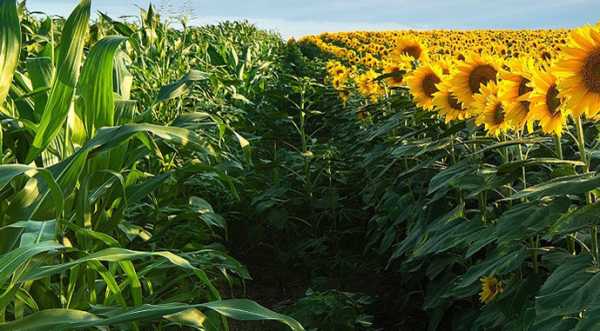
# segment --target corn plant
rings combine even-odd
[[[172,127],[139,122],[138,102],[131,99],[132,79],[125,49],[137,43],[131,35],[104,35],[97,24],[93,34],[89,34],[90,0],[82,0],[66,21],[22,19],[15,0],[1,0],[0,5],[0,94],[2,137],[0,175],[0,290],[0,330],[18,330],[96,328],[118,325],[126,329],[142,329],[177,324],[205,330],[228,329],[226,317],[244,320],[279,320],[295,330],[303,329],[297,322],[244,299],[223,300],[208,269],[212,259],[232,260],[222,252],[208,249],[185,253],[162,250],[132,250],[133,239],[148,237],[148,232],[130,222],[131,209],[141,203],[156,189],[185,172],[196,171],[218,157],[214,140],[184,127],[182,120]],[[196,159],[186,167],[168,167],[165,153],[174,147],[192,151]],[[219,225],[206,202],[196,198],[190,200],[192,207],[208,221]],[[143,41],[149,44],[166,38],[151,32],[157,24],[151,18],[142,24]],[[157,101],[172,99],[172,86],[163,88]],[[127,25],[120,24],[121,32],[128,32]],[[149,172],[158,163],[160,172]],[[99,40],[87,40],[90,35]]]

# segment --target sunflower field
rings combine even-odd
[[[600,330],[600,124],[600,25],[560,30],[448,30],[327,33],[288,40],[245,22],[223,22],[215,25],[191,26],[185,17],[177,18],[178,29],[151,5],[134,17],[116,19],[104,13],[92,13],[91,0],[81,0],[66,19],[28,10],[24,1],[0,0],[0,330],[341,330]]]
[[[600,253],[598,245],[599,207],[598,145],[600,104],[600,27],[586,26],[574,30],[486,31],[410,31],[327,33],[302,39],[299,43],[311,52],[327,59],[325,81],[336,92],[344,108],[353,113],[365,134],[360,140],[359,161],[365,172],[367,204],[375,210],[368,224],[369,247],[388,258],[385,269],[393,268],[400,274],[428,319],[428,329],[577,330],[594,330],[600,327],[598,311]]]

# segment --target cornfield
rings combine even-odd
[[[29,11],[23,1],[0,0],[0,330],[290,330],[596,330],[600,323],[600,249],[597,236],[600,225],[600,140],[600,26],[555,30],[400,31],[329,33],[288,41],[245,22],[224,22],[216,25],[190,26],[183,17],[177,30],[150,5],[135,18],[121,21],[101,12],[93,19],[90,0],[81,0],[66,19]]]

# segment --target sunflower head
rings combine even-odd
[[[404,75],[411,70],[411,66],[405,62],[386,62],[384,66],[384,70],[385,74],[390,74],[390,77],[386,78],[385,81],[388,85],[392,87],[396,87],[404,85]]]
[[[400,58],[404,56],[408,56],[414,60],[422,60],[426,59],[427,55],[426,49],[418,39],[412,38],[402,38],[397,41],[395,48],[391,53],[392,57],[395,59]]]
[[[506,115],[506,111],[502,102],[499,97],[495,95],[491,95],[488,99],[484,109],[482,113],[478,117],[478,122],[482,123],[488,135],[493,136],[498,136],[503,133],[506,133],[510,128],[510,123],[507,119]]]
[[[554,68],[557,79],[557,86],[563,96],[567,96],[566,101],[566,106],[574,116],[580,116],[583,114],[591,118],[600,113],[600,27],[585,26],[572,31],[567,45],[563,47],[561,55]]]
[[[532,79],[531,74],[534,68],[533,60],[530,58],[525,58],[521,59],[514,59],[509,62],[506,69],[500,70],[500,81],[498,94],[506,110],[506,115],[507,119],[515,129],[520,130],[525,126],[530,108],[529,98],[533,89],[530,85]],[[532,126],[528,129],[532,132]]]
[[[478,93],[483,85],[486,85],[487,83],[496,81],[498,72],[501,66],[499,59],[494,57],[473,54],[468,57],[466,61],[458,64],[455,72],[451,80],[453,85],[452,90],[458,99],[468,108],[469,108],[474,101],[474,95]]]
[[[497,97],[498,93],[498,85],[495,81],[491,81],[483,85],[482,85],[478,93],[473,96],[473,101],[468,109],[472,116],[476,116],[475,121],[477,125],[483,125],[483,122],[479,121],[483,118],[479,116],[483,113],[491,97]]]
[[[435,93],[432,102],[434,106],[438,111],[441,117],[443,117],[445,122],[448,123],[454,120],[464,120],[470,117],[471,115],[453,94],[450,90],[450,84],[448,80],[442,81],[442,82],[436,86],[438,86],[439,91]]]
[[[411,74],[406,80],[408,86],[416,104],[424,109],[429,110],[433,110],[433,98],[435,93],[439,91],[437,86],[443,76],[441,68],[434,64],[424,64],[414,71]]]
[[[485,304],[489,304],[498,294],[504,292],[503,283],[495,277],[491,276],[488,276],[480,278],[481,284],[480,301]]]
[[[451,75],[453,71],[454,66],[454,62],[452,59],[448,58],[442,58],[438,60],[437,59],[436,63],[442,70],[443,75]]]
[[[374,80],[379,76],[374,70],[370,70],[365,73],[360,75],[359,75],[356,82],[359,93],[365,97],[369,98],[372,102],[376,102],[383,91],[378,81]]]
[[[557,85],[557,80],[551,69],[543,69],[535,70],[533,73],[531,86],[533,90],[530,95],[530,109],[527,120],[530,122],[539,122],[543,132],[547,134],[553,134],[560,136],[567,118],[567,114],[564,108],[564,99],[560,97],[559,91]]]

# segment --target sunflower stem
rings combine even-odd
[[[456,139],[456,135],[452,133],[451,138],[452,143],[451,146],[451,154],[452,164],[456,164],[457,162],[455,144]],[[460,206],[463,206],[464,202],[464,199],[462,189],[458,188],[457,190],[458,196],[458,201]]]
[[[531,256],[532,259],[534,272],[537,274],[539,272],[538,257],[538,242],[537,238],[530,238],[530,246],[532,247]]]
[[[511,160],[511,154],[508,146],[503,147],[503,163],[509,163]],[[509,198],[512,194],[512,185],[509,184],[507,187],[507,195]],[[501,142],[505,142],[508,140],[506,136],[507,135],[502,134]],[[512,207],[513,203],[511,198],[508,202],[509,207]]]
[[[521,166],[522,177],[523,189],[527,188],[526,169],[524,165],[522,168]],[[525,159],[521,143],[517,145],[518,155],[518,160],[520,161],[524,161]],[[518,134],[516,139],[520,139],[522,135]]]
[[[584,164],[584,173],[589,173],[589,168],[590,166],[585,147],[585,137],[581,118],[582,117],[578,116],[574,118],[577,132],[577,143],[579,150],[581,160]],[[599,261],[598,238],[598,227],[595,225],[593,225],[590,232],[591,238],[591,254],[593,258],[595,264],[598,265]],[[590,191],[585,194],[586,198],[586,202],[589,206],[592,204],[592,195]]]
[[[557,135],[554,135],[555,145],[557,157],[562,160],[564,159],[561,137]]]

